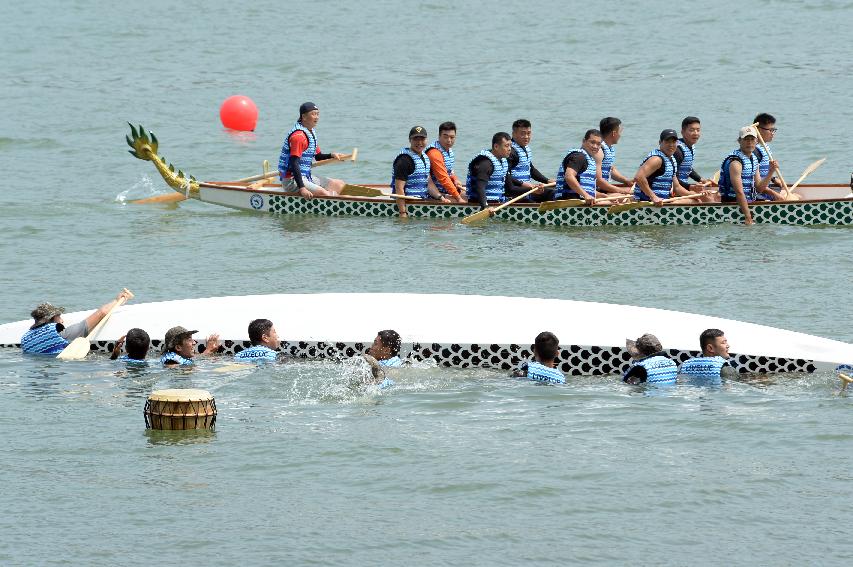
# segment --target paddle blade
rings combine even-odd
[[[607,213],[610,214],[617,214],[626,211],[638,208],[646,207],[651,205],[652,203],[648,201],[644,201],[640,202],[636,202],[621,204],[614,205],[608,208]]]
[[[353,148],[353,150],[351,156],[351,161],[353,162],[357,161],[358,153],[358,148]]]
[[[179,202],[187,199],[187,197],[180,193],[171,193],[165,194],[142,199],[128,201],[129,203],[138,204],[144,204],[167,203]]]
[[[385,195],[382,191],[378,189],[360,186],[356,185],[346,184],[339,194],[346,196],[376,197],[380,197]]]
[[[490,212],[487,208],[483,210],[468,216],[462,219],[460,223],[467,224],[471,224],[481,222],[488,220],[490,216]]]
[[[539,205],[538,210],[541,213],[556,209],[583,206],[585,202],[579,199],[570,199],[566,200],[562,200],[544,202]]]
[[[57,355],[57,359],[64,360],[81,360],[89,353],[91,348],[89,340],[84,337],[78,337],[71,342],[67,347]]]
[[[713,175],[711,179],[714,185],[718,185],[719,183],[720,176],[720,172],[718,169]]]

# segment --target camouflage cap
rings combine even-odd
[[[626,348],[632,357],[636,359],[647,357],[663,350],[663,348],[658,338],[651,334],[645,334],[635,340],[626,339]]]
[[[55,306],[47,302],[45,302],[38,305],[35,309],[31,311],[31,315],[35,321],[33,326],[41,325],[51,320],[56,316],[64,313],[66,308]]]
[[[164,352],[168,352],[174,350],[175,346],[181,342],[186,337],[198,332],[197,330],[189,330],[182,326],[176,326],[171,328],[166,332],[162,348]]]

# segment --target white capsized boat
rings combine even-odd
[[[93,342],[93,349],[105,352],[111,350],[116,340],[134,326],[148,331],[156,351],[167,329],[178,324],[198,331],[196,339],[218,332],[227,352],[235,352],[249,346],[247,328],[249,321],[256,318],[272,319],[282,342],[281,351],[298,358],[344,358],[366,351],[379,330],[396,329],[404,340],[401,354],[415,360],[435,360],[440,366],[511,368],[530,357],[534,337],[543,330],[553,331],[561,340],[561,370],[572,375],[604,375],[622,372],[629,362],[624,339],[654,333],[672,357],[680,361],[698,353],[698,336],[706,327],[723,329],[731,346],[732,360],[741,372],[811,372],[835,369],[838,365],[853,363],[853,345],[806,334],[732,320],[660,309],[555,299],[435,294],[334,293],[330,294],[285,294],[219,297],[124,305],[116,310]],[[32,319],[0,325],[0,347],[17,347]],[[92,310],[64,314],[65,323],[74,323],[89,314]]]

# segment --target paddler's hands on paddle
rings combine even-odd
[[[655,195],[651,200],[654,206],[661,207],[664,205],[664,201]]]
[[[343,160],[347,159],[345,154],[335,153],[331,153],[331,157],[336,160],[341,161],[345,161]]]

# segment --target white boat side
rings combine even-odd
[[[333,355],[327,345],[355,345],[350,354],[367,347],[380,329],[396,329],[401,335],[406,351],[415,351],[449,366],[505,366],[528,356],[535,336],[545,329],[558,335],[566,357],[575,352],[571,366],[603,350],[610,353],[588,373],[604,373],[623,367],[628,359],[624,352],[625,338],[635,338],[647,332],[657,335],[666,350],[683,352],[682,359],[698,350],[698,335],[706,328],[723,329],[734,352],[750,360],[781,359],[798,363],[755,366],[758,371],[800,371],[831,370],[840,364],[853,364],[853,345],[797,332],[733,320],[661,309],[567,300],[509,297],[432,294],[335,293],[331,294],[286,294],[219,297],[124,305],[115,311],[95,340],[102,350],[132,327],[144,328],[154,340],[162,339],[167,329],[178,324],[198,331],[197,339],[215,332],[241,349],[247,344],[247,324],[254,318],[272,319],[284,346],[291,345],[289,353],[304,357]],[[28,320],[0,325],[0,346],[16,346],[33,321]],[[92,311],[81,311],[63,315],[67,323],[77,322]]]

